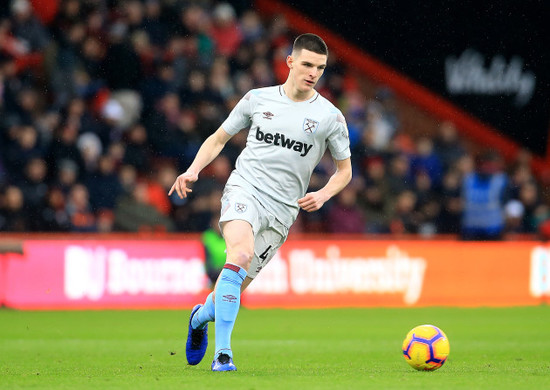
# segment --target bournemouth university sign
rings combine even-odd
[[[418,306],[489,306],[534,305],[550,301],[550,245],[533,242],[471,242],[426,240],[406,241],[337,240],[329,237],[325,239],[298,240],[291,237],[245,291],[242,302],[246,307],[365,307],[382,306],[395,307]],[[210,288],[204,267],[204,250],[201,241],[183,238],[167,240],[47,240],[31,239],[23,241],[23,254],[6,254],[0,257],[0,304],[18,309],[154,308],[188,308],[205,298]]]

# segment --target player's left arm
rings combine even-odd
[[[312,212],[318,210],[331,198],[340,192],[351,180],[352,176],[351,157],[343,160],[335,160],[336,168],[336,172],[331,176],[326,185],[317,191],[308,193],[302,198],[298,200],[298,206],[308,212]]]

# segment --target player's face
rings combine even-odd
[[[327,56],[303,49],[290,56],[287,60],[287,62],[290,68],[295,88],[302,93],[311,91],[315,86],[325,70],[327,62]]]

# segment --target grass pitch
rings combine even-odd
[[[213,353],[214,327],[210,326],[210,343],[205,360],[196,366],[187,366],[185,358],[185,338],[189,311],[107,311],[25,312],[0,309],[0,389],[208,389],[482,389],[550,389],[550,307],[458,309],[452,308],[299,310],[240,310],[233,336],[233,348],[238,371],[231,373],[211,373],[210,366]],[[450,340],[451,352],[445,365],[436,372],[418,372],[410,368],[402,357],[401,342],[412,327],[425,323],[437,325],[445,331]]]

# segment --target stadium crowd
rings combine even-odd
[[[177,175],[186,169],[204,139],[220,125],[233,106],[250,89],[284,82],[288,71],[285,61],[295,35],[282,17],[264,22],[245,0],[228,3],[214,1],[110,0],[49,0],[56,12],[48,16],[37,11],[30,0],[11,0],[0,4],[0,231],[67,232],[154,231],[200,232],[209,228],[219,212],[221,190],[246,139],[245,131],[232,138],[223,153],[203,173],[188,200],[166,195]],[[382,85],[373,98],[366,98],[341,60],[329,55],[329,65],[317,89],[344,111],[348,123],[354,169],[354,182],[317,213],[301,213],[293,232],[461,234],[466,239],[500,239],[503,233],[535,233],[548,228],[550,208],[531,169],[528,153],[521,153],[514,163],[505,164],[494,150],[479,154],[467,146],[452,123],[443,122],[435,135],[410,136],[402,127],[392,91]],[[320,188],[332,173],[332,163],[326,155],[311,179],[310,189]],[[485,209],[481,210],[477,195],[486,188]]]

